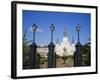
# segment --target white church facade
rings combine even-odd
[[[72,42],[69,42],[68,39],[66,31],[64,29],[64,33],[63,40],[60,44],[58,37],[57,39],[55,49],[56,54],[60,56],[66,56],[73,55],[76,50],[74,42],[74,39],[72,37]]]
[[[75,47],[74,40],[73,38],[71,43],[70,41],[69,43],[67,35],[66,30],[64,30],[63,41],[60,43],[58,38],[57,38],[55,46],[55,53],[60,56],[66,56],[73,55],[76,49]],[[43,46],[43,43],[41,47],[41,44],[38,48],[37,46],[37,53],[39,53],[42,57],[46,57],[47,59],[48,47],[49,46]]]

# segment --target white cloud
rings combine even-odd
[[[37,28],[37,32],[43,32],[43,29],[41,29]]]
[[[43,29],[37,28],[36,32],[43,32]],[[31,28],[30,26],[29,31],[34,32],[32,30],[32,26]]]

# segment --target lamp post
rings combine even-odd
[[[36,24],[34,24],[32,25],[33,37],[33,43],[35,43],[35,33],[37,29],[37,28]]]
[[[79,35],[80,30],[80,26],[79,23],[76,27],[76,30],[78,34],[78,44],[80,42]]]
[[[80,26],[79,23],[76,27],[76,30],[78,34],[78,41],[76,45],[76,51],[74,55],[74,65],[75,67],[82,66],[82,55],[81,46],[79,34],[80,30]]]
[[[53,33],[55,28],[53,24],[52,23],[50,27],[51,33],[51,41],[49,45],[48,46],[49,50],[48,55],[48,68],[55,68],[56,66],[56,53],[54,51],[55,45],[53,43]]]
[[[30,62],[30,68],[33,69],[37,68],[36,61],[36,50],[37,46],[35,42],[35,33],[37,29],[37,28],[36,24],[34,24],[32,25],[33,37],[33,41],[31,45],[30,46],[29,56]]]
[[[50,27],[51,31],[51,42],[53,42],[53,33],[55,28],[53,24],[52,23]]]

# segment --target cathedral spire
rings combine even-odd
[[[64,37],[67,37],[66,26],[64,29]]]
[[[74,37],[72,37],[72,45],[74,42]]]
[[[59,40],[57,36],[56,44],[59,44]]]

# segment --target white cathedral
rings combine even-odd
[[[55,47],[55,51],[57,55],[62,56],[66,56],[73,55],[76,50],[74,42],[74,39],[72,37],[72,42],[69,42],[68,39],[67,34],[65,29],[64,32],[63,40],[60,44],[58,37],[57,39]]]
[[[72,37],[72,42],[69,42],[68,39],[66,31],[66,28],[64,31],[63,41],[60,43],[58,38],[57,38],[55,46],[55,53],[60,56],[66,56],[73,55],[76,50],[74,42],[74,40]],[[48,48],[48,46],[44,46],[42,43],[41,45],[37,47],[37,52],[42,56],[47,58]]]

